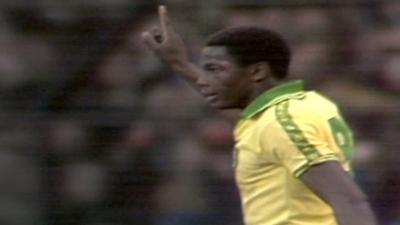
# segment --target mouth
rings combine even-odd
[[[199,91],[201,92],[200,93],[205,97],[212,96],[216,95],[217,94],[213,91],[208,89],[203,89]]]
[[[206,100],[209,102],[215,102],[213,101],[217,100],[217,95],[215,94],[211,95],[209,95],[205,96]]]
[[[206,101],[210,104],[214,105],[218,100],[218,95],[215,91],[208,89],[204,89],[200,90],[200,92]]]
[[[217,98],[217,94],[213,93],[210,93],[202,92],[202,94],[206,100],[206,101],[211,103],[215,101]]]

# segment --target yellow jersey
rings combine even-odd
[[[304,173],[312,166],[332,160],[340,162],[346,171],[350,171],[350,161],[353,155],[353,142],[352,133],[333,102],[314,91],[304,91],[302,81],[291,81],[268,90],[253,101],[243,110],[241,118],[234,130],[235,138],[235,153],[234,157],[235,175],[241,198],[245,224],[250,225],[337,225],[333,210],[304,184],[299,178]]]

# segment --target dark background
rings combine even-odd
[[[154,56],[144,48],[139,38],[141,32],[157,23],[157,1],[119,0],[2,0],[0,6],[0,224],[7,225],[242,225],[240,207],[231,165],[232,127],[207,106],[197,94],[158,62]],[[162,3],[167,5],[178,31],[182,34],[195,62],[205,36],[219,29],[234,25],[255,24],[276,30],[288,40],[293,50],[292,77],[306,80],[308,87],[316,89],[338,102],[355,133],[358,152],[355,163],[357,181],[368,195],[382,225],[400,225],[400,166],[399,144],[400,132],[400,1],[317,0],[303,1],[286,0],[208,1],[169,0]]]

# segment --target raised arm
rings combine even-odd
[[[168,16],[166,7],[162,5],[158,7],[159,27],[155,27],[142,33],[142,37],[143,41],[150,50],[155,53],[158,59],[179,75],[182,78],[191,86],[199,92],[199,87],[197,83],[199,77],[204,76],[203,71],[196,65],[189,60],[186,47],[180,35],[177,33],[172,25]],[[240,111],[235,109],[229,110],[220,110],[220,113],[229,120],[235,123],[239,117]]]
[[[154,52],[158,59],[168,66],[171,69],[176,72],[186,81],[192,86],[197,89],[199,88],[196,84],[199,76],[202,76],[202,71],[194,64],[189,61],[187,54],[187,50],[181,37],[175,30],[171,24],[170,20],[168,16],[166,7],[161,5],[158,9],[158,12],[160,25],[159,27],[155,27],[148,31],[142,32],[142,38],[147,47],[153,52]]]
[[[337,220],[340,225],[378,225],[365,195],[364,194],[353,180],[344,170],[339,164],[338,162],[331,161],[310,168],[306,173],[301,176],[301,178],[306,185],[333,208]]]

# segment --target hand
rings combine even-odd
[[[160,23],[160,27],[155,27],[149,31],[142,32],[142,37],[143,41],[150,50],[153,51],[160,60],[171,67],[172,69],[176,69],[183,65],[188,63],[187,51],[181,37],[174,29],[171,24],[167,14],[167,10],[165,6],[161,5],[158,8],[159,19]]]

